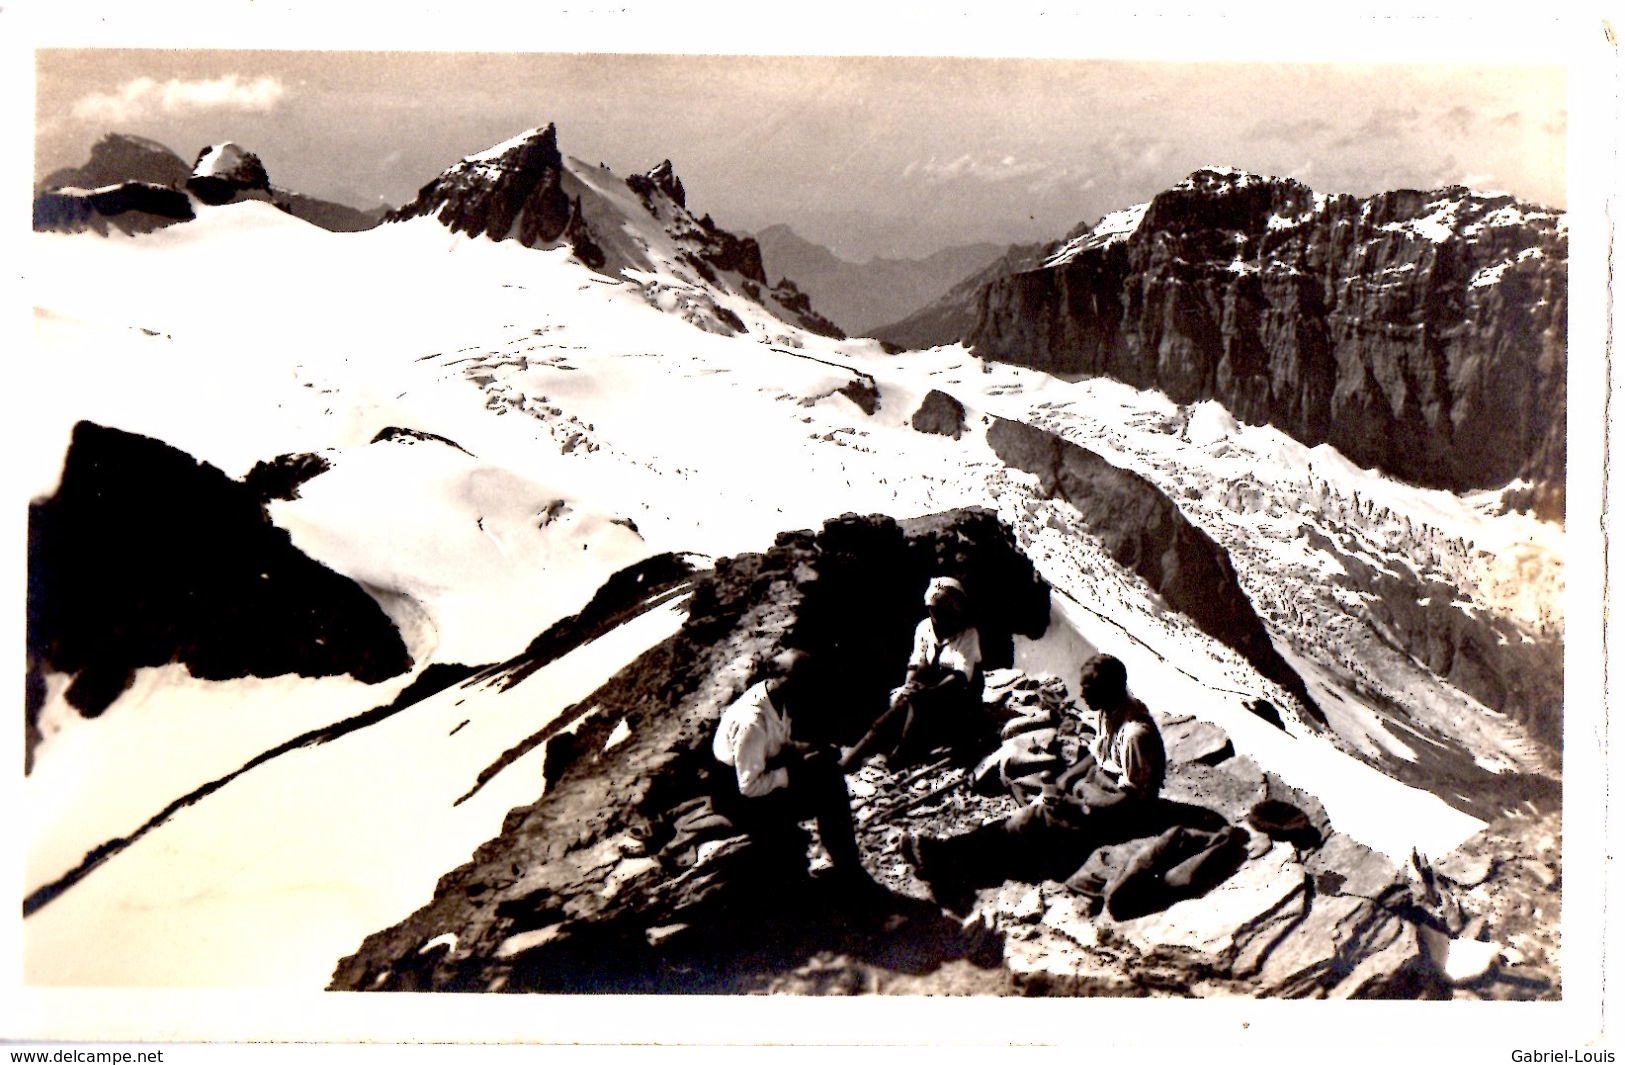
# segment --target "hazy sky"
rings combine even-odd
[[[1084,220],[1148,198],[1202,164],[1221,164],[1304,180],[1318,191],[1358,193],[1459,183],[1565,207],[1566,77],[1562,67],[1099,61],[1044,59],[818,58],[460,53],[78,49],[36,51],[36,177],[86,159],[91,143],[108,130],[151,136],[190,160],[206,144],[231,138],[260,155],[277,185],[357,204],[404,202],[446,165],[532,126],[555,122],[563,152],[626,173],[672,158],[694,208],[737,230],[784,222],[849,259],[922,254],[953,243],[1051,239]]]

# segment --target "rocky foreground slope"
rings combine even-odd
[[[884,696],[887,659],[901,656],[925,579],[948,568],[982,590],[990,667],[1010,665],[1014,638],[1043,635],[1049,594],[1001,525],[984,511],[905,522],[847,517],[814,532],[786,533],[767,552],[720,560],[714,571],[687,578],[692,604],[680,632],[652,649],[515,752],[546,743],[546,794],[509,815],[502,834],[441,880],[432,902],[337,964],[331,987],[346,990],[998,993],[1431,997],[1525,997],[1557,993],[1556,946],[1548,921],[1556,904],[1555,812],[1523,820],[1477,842],[1478,850],[1408,872],[1338,832],[1313,797],[1289,788],[1235,751],[1220,729],[1190,718],[1160,715],[1173,763],[1165,803],[1171,817],[1240,825],[1260,799],[1292,803],[1308,820],[1278,839],[1252,829],[1240,868],[1207,895],[1122,921],[1093,911],[1087,898],[1058,883],[992,885],[946,911],[926,893],[898,852],[904,831],[961,829],[1015,808],[998,787],[969,788],[964,770],[943,762],[906,775],[869,765],[851,783],[866,865],[890,891],[889,899],[853,902],[807,871],[809,838],[799,830],[782,838],[744,837],[708,805],[719,779],[709,747],[720,710],[748,684],[754,665],[783,645],[811,647],[842,685],[817,738],[847,740]],[[1083,726],[1058,685],[999,672],[991,694],[1016,725],[1005,730],[1026,745],[1064,744]],[[670,596],[673,584],[629,571],[589,612],[628,617]],[[524,656],[462,682],[467,686],[512,684],[531,666]],[[858,597],[865,611],[840,611]]]

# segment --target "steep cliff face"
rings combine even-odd
[[[1366,199],[1320,196],[1296,181],[1204,169],[1150,201],[1133,227],[1079,236],[1036,268],[995,280],[982,288],[966,341],[979,355],[1062,373],[1100,374],[1164,392],[1180,403],[1216,398],[1244,422],[1275,425],[1308,444],[1330,443],[1356,462],[1418,483],[1457,490],[1502,486],[1521,477],[1535,484],[1530,503],[1540,515],[1561,520],[1565,460],[1567,227],[1563,215],[1503,196],[1483,197],[1464,188],[1386,193]]]
[[[1117,562],[1142,577],[1170,608],[1186,614],[1201,630],[1239,651],[1263,675],[1293,695],[1317,724],[1325,725],[1325,718],[1294,669],[1280,655],[1239,583],[1227,552],[1184,517],[1170,499],[1144,478],[1113,465],[1089,450],[1025,423],[996,418],[988,431],[988,442],[1003,462],[1039,477],[1041,490],[1075,506],[1088,533],[1098,538]]]
[[[416,199],[387,216],[387,222],[432,216],[453,231],[545,248],[567,244],[579,262],[606,276],[619,279],[629,270],[644,274],[675,273],[680,284],[642,281],[649,301],[679,313],[707,331],[733,335],[747,330],[739,315],[717,300],[718,295],[741,295],[784,320],[823,335],[841,337],[839,329],[816,312],[793,284],[769,288],[757,241],[722,230],[708,215],[696,216],[687,209],[687,193],[670,160],[622,180],[601,165],[595,167],[560,154],[555,127],[549,123],[458,162],[421,189]]]

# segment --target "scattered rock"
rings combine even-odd
[[[947,436],[957,441],[965,430],[964,419],[965,410],[958,400],[946,393],[933,388],[925,397],[911,419],[911,426],[918,432]]]
[[[1217,726],[1205,721],[1188,716],[1166,719],[1158,724],[1172,765],[1195,762],[1211,766],[1219,764],[1235,754],[1234,748],[1227,734]]]

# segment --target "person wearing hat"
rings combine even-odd
[[[712,744],[714,758],[733,769],[733,779],[716,798],[717,809],[743,829],[784,827],[809,817],[816,819],[820,841],[830,858],[834,874],[843,883],[859,889],[877,887],[861,862],[844,776],[836,765],[833,750],[793,738],[795,718],[808,710],[812,689],[813,659],[803,650],[785,650],[770,660],[768,676],[754,684],[723,711]]]
[[[1163,831],[1155,816],[1155,802],[1166,776],[1167,758],[1160,732],[1146,707],[1127,690],[1125,666],[1113,656],[1101,654],[1086,662],[1080,673],[1080,695],[1097,717],[1098,733],[1074,764],[1048,783],[1028,806],[1005,818],[946,840],[912,836],[905,840],[905,853],[922,879],[930,883],[998,883],[1007,878],[1023,880],[1065,879],[1080,867],[1097,846]]]
[[[916,760],[938,742],[951,739],[957,729],[963,726],[980,698],[982,656],[979,633],[972,621],[968,597],[961,581],[941,575],[928,582],[924,598],[927,616],[917,625],[904,683],[890,693],[889,706],[866,735],[841,758],[840,767],[849,773],[871,754],[884,753],[893,769]]]

